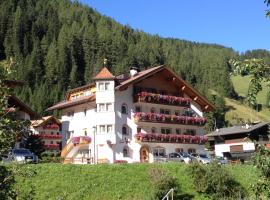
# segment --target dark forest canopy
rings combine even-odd
[[[13,58],[17,64],[17,79],[26,81],[26,87],[17,92],[19,96],[40,114],[44,114],[44,110],[54,103],[63,99],[64,94],[67,90],[90,82],[93,75],[97,73],[102,65],[103,58],[108,58],[110,70],[115,74],[127,72],[131,66],[136,66],[142,69],[161,64],[166,64],[182,77],[207,96],[209,88],[215,90],[222,96],[231,96],[235,93],[229,77],[230,67],[228,63],[229,59],[241,56],[232,49],[217,45],[198,43],[169,38],[162,38],[156,35],[151,35],[120,24],[110,18],[101,15],[94,10],[77,2],[72,2],[68,0],[2,0],[0,4],[0,60]]]

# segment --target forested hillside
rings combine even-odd
[[[216,45],[196,43],[177,39],[165,38],[145,33],[120,24],[109,18],[101,15],[92,9],[77,2],[66,0],[1,0],[0,5],[0,60],[12,60],[16,62],[15,66],[17,71],[16,79],[24,80],[27,84],[24,88],[17,91],[19,96],[40,114],[44,114],[44,110],[49,106],[62,99],[66,90],[87,83],[100,68],[104,58],[108,58],[108,64],[112,72],[116,74],[127,72],[131,66],[137,66],[143,69],[154,65],[165,64],[169,66],[186,80],[206,95],[210,87],[222,96],[231,96],[235,92],[229,77],[230,69],[228,59],[240,56],[231,49]]]

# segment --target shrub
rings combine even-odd
[[[198,192],[202,193],[211,199],[244,199],[245,195],[245,191],[243,187],[238,183],[225,167],[220,165],[216,163],[213,163],[208,166],[198,165],[200,164],[195,164],[190,167],[190,173],[194,181],[195,188]]]
[[[4,166],[0,165],[0,199],[15,199],[16,197],[16,193],[13,188],[13,186],[15,182],[14,176],[11,170],[7,169],[6,166]]]
[[[157,168],[151,168],[149,171],[150,180],[153,186],[155,197],[156,199],[160,199],[172,188],[174,188],[176,191],[177,189],[177,182],[176,178],[170,175],[166,170]]]
[[[258,200],[259,199],[270,199],[270,149],[269,149],[262,145],[258,144],[256,144],[256,152],[252,159],[253,163],[254,166],[261,172],[257,183],[252,184],[251,187],[254,192],[254,193]]]

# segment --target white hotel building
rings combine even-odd
[[[128,75],[113,76],[105,66],[96,76],[93,83],[73,89],[67,93],[65,101],[56,104],[47,110],[62,110],[62,120],[63,149],[61,155],[66,163],[109,163],[126,162],[130,163],[137,162],[153,162],[158,159],[163,157],[172,152],[204,152],[204,143],[208,140],[205,136],[204,125],[207,120],[203,117],[203,113],[214,109],[214,106],[208,101],[197,91],[168,68],[164,66],[158,66],[139,72],[133,68]]]

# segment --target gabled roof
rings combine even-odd
[[[96,95],[94,94],[87,96],[72,100],[67,101],[63,101],[58,103],[47,109],[47,111],[55,110],[59,110],[63,109],[77,105],[78,105],[89,102],[95,102],[96,98]]]
[[[94,78],[94,80],[102,80],[113,79],[116,77],[106,68],[108,67],[103,67],[103,68]]]
[[[185,93],[194,101],[198,103],[202,108],[203,111],[211,111],[215,109],[215,106],[210,102],[201,94],[188,83],[181,78],[169,68],[163,65],[155,67],[154,67],[137,73],[136,75],[120,83],[115,89],[118,90],[124,90],[128,88],[131,84],[134,84],[144,80],[145,79],[155,74],[160,72],[164,72],[169,75],[174,82],[174,83],[180,86],[184,92]]]
[[[55,117],[51,115],[52,116],[48,116],[42,117],[42,119],[35,120],[31,120],[31,125],[34,127],[38,127],[43,125],[50,120],[54,120],[59,126],[61,123],[61,121]]]
[[[12,107],[19,108],[19,110],[21,110],[29,114],[30,116],[30,118],[35,118],[39,115],[35,112],[28,106],[15,96],[13,95],[9,95],[8,98],[8,103],[9,105],[7,106]]]
[[[219,136],[230,135],[244,133],[248,134],[249,133],[255,130],[263,127],[269,124],[267,123],[269,122],[262,122],[255,125],[249,126],[235,126],[226,128],[222,128],[208,134],[206,135],[209,136]]]

